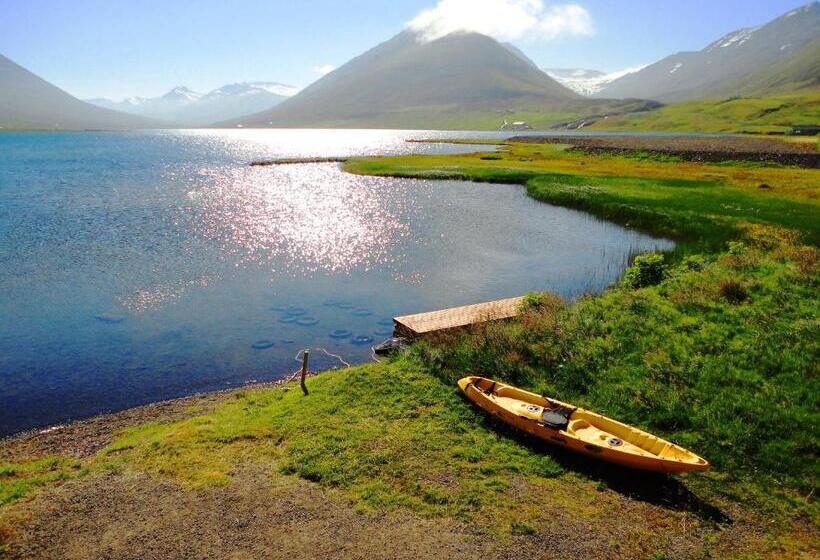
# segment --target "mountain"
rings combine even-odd
[[[437,126],[452,128],[475,122],[477,118],[483,119],[492,127],[523,112],[542,113],[571,111],[585,105],[585,100],[549,77],[519,51],[482,34],[462,32],[451,34],[433,41],[422,41],[413,31],[406,30],[357,57],[317,81],[293,97],[270,110],[225,123],[229,125],[256,126],[401,127],[405,128]]]
[[[761,27],[741,29],[728,34],[697,52],[681,52],[665,58],[637,72],[615,80],[600,90],[595,96],[614,98],[639,97],[667,101],[678,101],[708,98],[726,90],[727,86],[766,68],[766,72],[772,75],[778,72],[772,65],[787,61],[820,37],[820,3],[814,2],[791,11]]]
[[[605,87],[613,81],[624,76],[641,70],[644,67],[638,67],[610,73],[595,70],[572,68],[544,68],[543,70],[551,77],[566,87],[584,96],[591,96],[599,92]]]
[[[820,88],[820,37],[786,59],[771,64],[738,79],[713,89],[712,93],[716,96],[724,97],[733,96],[769,96],[798,91],[807,88]]]
[[[164,123],[95,106],[80,100],[44,80],[0,54],[0,127],[7,128],[67,130],[78,129],[120,129],[161,127]]]
[[[298,91],[295,87],[273,82],[254,82],[229,84],[205,94],[198,93],[183,86],[177,87],[162,96],[154,98],[131,97],[119,102],[103,99],[90,99],[89,102],[99,106],[142,116],[166,120],[185,126],[204,126],[215,122],[238,118],[274,107]]]

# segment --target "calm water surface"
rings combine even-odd
[[[281,377],[298,367],[294,357],[302,347],[323,348],[353,363],[370,359],[370,345],[390,336],[392,316],[545,290],[568,297],[603,288],[619,276],[630,254],[672,245],[580,213],[535,202],[516,186],[359,177],[343,173],[335,163],[250,168],[250,160],[274,157],[474,151],[474,146],[406,143],[407,137],[492,137],[493,133],[362,131],[206,131],[127,133],[0,133],[0,435],[168,398]],[[313,350],[314,368],[339,366],[337,360]]]

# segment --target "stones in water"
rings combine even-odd
[[[346,310],[354,307],[353,303],[349,302],[349,301],[337,298],[329,298],[323,302],[323,305],[329,307],[335,307]]]
[[[307,310],[306,309],[294,306],[291,306],[286,309],[285,314],[289,316],[295,317],[300,316],[307,314]]]
[[[352,332],[348,330],[344,329],[337,329],[330,332],[329,335],[331,338],[338,339],[343,339],[348,338],[352,336]]]
[[[123,316],[110,313],[104,313],[95,315],[95,319],[100,322],[108,324],[114,324],[123,322],[125,318]]]
[[[268,349],[274,346],[274,342],[269,340],[259,340],[252,345],[252,348],[256,350],[261,350]]]
[[[319,320],[313,317],[301,317],[296,320],[296,324],[303,326],[312,326],[318,324]]]
[[[383,318],[376,322],[377,326],[386,327],[393,327],[394,323],[392,319],[390,318]]]
[[[364,308],[360,308],[353,311],[351,315],[358,317],[364,317],[372,315],[372,311],[368,309]]]
[[[277,320],[281,323],[295,323],[298,317],[296,316],[292,316],[286,315],[280,318]]]
[[[393,328],[387,328],[381,327],[383,328],[376,329],[373,333],[377,336],[391,336],[393,333]]]
[[[357,335],[351,339],[351,343],[355,345],[368,345],[374,343],[374,338],[370,336],[366,335]]]
[[[291,339],[282,339],[281,342],[283,344],[294,344],[295,342],[295,340]]]

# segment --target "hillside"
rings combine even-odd
[[[820,39],[816,39],[789,57],[779,62],[769,65],[724,86],[710,90],[710,95],[715,97],[726,96],[761,96],[781,94],[811,89],[820,89]]]
[[[298,88],[273,82],[246,82],[226,85],[205,94],[199,93],[183,86],[175,88],[161,96],[153,98],[132,97],[118,102],[106,99],[89,99],[88,102],[103,107],[150,118],[166,120],[184,126],[204,126],[215,122],[238,118],[272,108],[297,92]]]
[[[52,130],[154,128],[160,127],[164,124],[159,121],[148,119],[98,107],[82,101],[42,79],[0,54],[0,127],[18,129],[48,129]]]
[[[632,131],[726,132],[737,133],[786,133],[795,125],[820,122],[820,88],[791,94],[768,97],[733,97],[714,100],[692,101],[670,104],[653,111],[602,118],[584,128],[595,130]]]
[[[250,126],[319,127],[496,128],[505,120],[525,120],[544,125],[571,119],[584,112],[616,110],[624,104],[587,101],[546,75],[519,51],[478,33],[455,33],[430,42],[420,42],[414,33],[405,31],[347,63],[273,109],[223,124]]]
[[[627,75],[612,82],[601,90],[596,96],[615,98],[639,97],[671,102],[712,98],[729,89],[738,81],[761,71],[769,76],[778,76],[779,65],[788,66],[793,56],[810,57],[813,50],[801,55],[801,50],[815,41],[820,34],[820,3],[813,2],[788,13],[760,27],[741,29],[728,34],[697,52],[681,52],[665,58],[635,73]],[[747,94],[759,95],[763,92],[755,89],[753,80],[747,86]],[[767,79],[763,79],[764,84],[772,85]]]

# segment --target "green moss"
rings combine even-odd
[[[42,459],[13,463],[0,463],[0,506],[10,504],[23,498],[39,487],[82,476],[87,472],[79,461],[73,461],[57,457],[51,457]]]

